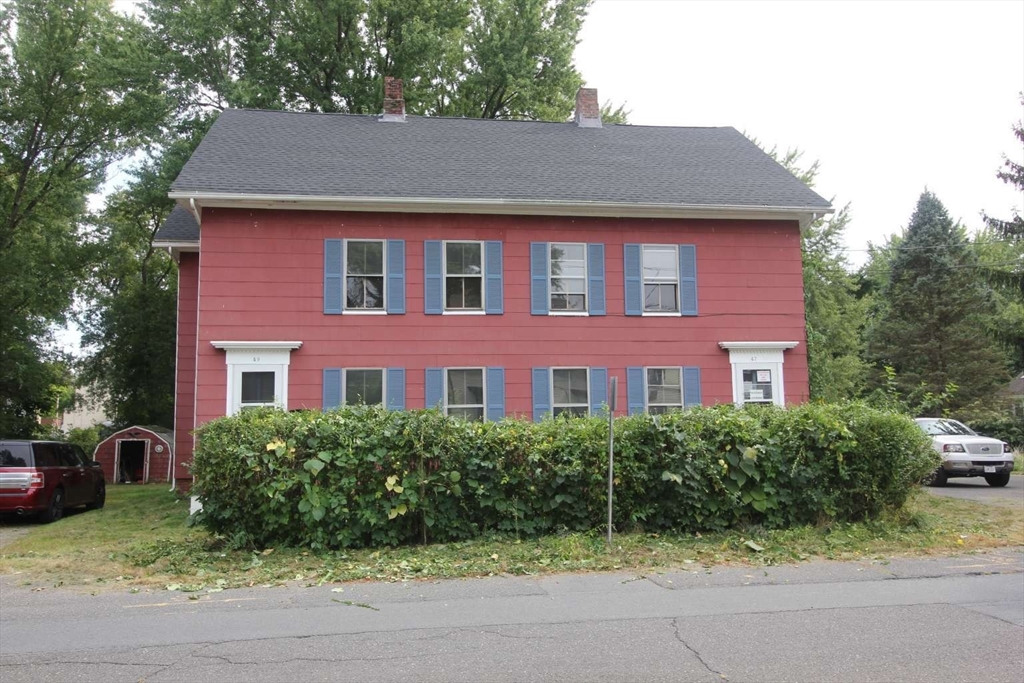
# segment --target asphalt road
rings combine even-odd
[[[819,562],[792,567],[703,569],[649,576],[596,574],[529,578],[498,577],[459,581],[231,590],[194,597],[170,592],[86,595],[17,587],[11,577],[0,578],[0,681],[206,682],[249,681],[794,681],[1024,681],[1024,554],[1018,550],[962,557],[846,563]]]
[[[1011,475],[1009,483],[1004,487],[990,487],[983,477],[956,478],[948,480],[947,485],[940,487],[924,487],[930,492],[937,495],[993,504],[1016,504],[1024,507],[1024,476],[1018,475]]]

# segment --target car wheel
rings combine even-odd
[[[939,467],[926,477],[925,481],[925,485],[938,487],[945,486],[948,480],[948,476],[943,468]]]
[[[92,510],[104,508],[105,502],[105,482],[100,482],[96,488],[93,502],[86,505],[87,509]]]
[[[1010,472],[1006,470],[995,474],[985,475],[985,479],[988,484],[993,487],[1002,487],[1007,485],[1010,479]]]
[[[42,523],[49,523],[57,521],[62,518],[64,510],[64,490],[61,488],[57,488],[52,495],[48,506],[41,516]]]

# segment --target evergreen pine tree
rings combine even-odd
[[[985,318],[993,313],[993,301],[990,289],[981,275],[976,256],[970,248],[962,229],[954,224],[941,202],[928,190],[922,194],[892,261],[888,281],[881,295],[884,303],[868,333],[869,355],[879,369],[886,365],[895,368],[898,388],[908,397],[926,392],[941,394],[949,382],[958,387],[946,408],[955,409],[992,395],[997,387],[1008,381],[1007,359],[996,341],[986,335]]]

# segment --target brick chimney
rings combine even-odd
[[[405,105],[403,97],[403,84],[401,79],[397,79],[390,76],[385,76],[384,81],[384,88],[383,113],[378,119],[382,121],[403,122],[406,120],[405,111]]]
[[[602,127],[598,98],[597,89],[593,88],[580,88],[577,93],[576,98],[575,123],[580,127],[594,127],[598,128]]]

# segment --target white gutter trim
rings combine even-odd
[[[317,209],[348,211],[361,211],[427,213],[465,213],[618,217],[685,218],[718,218],[799,220],[803,226],[824,214],[833,212],[832,207],[820,208],[777,206],[650,204],[638,204],[623,202],[602,202],[459,198],[451,199],[408,197],[369,197],[268,194],[172,192],[167,196],[177,200],[188,200],[190,206],[200,209],[205,206],[215,207]]]
[[[199,240],[192,241],[160,240],[153,240],[153,247],[166,248],[175,248],[185,250],[193,249],[197,251],[199,247]]]
[[[201,214],[197,207],[196,202],[194,197],[189,197],[189,208],[198,225],[201,227]]]

